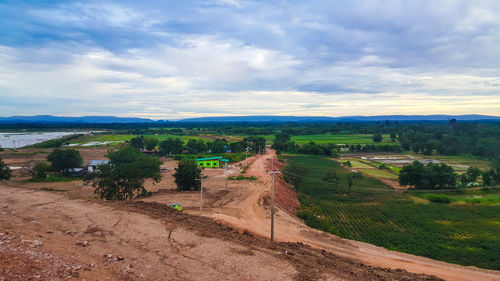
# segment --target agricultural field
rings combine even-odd
[[[69,142],[70,146],[94,146],[109,145],[111,146],[130,141],[132,138],[137,137],[137,135],[117,134],[107,134],[103,135],[83,136],[77,139],[74,139]],[[178,138],[182,139],[186,144],[189,139],[204,140],[211,140],[210,136],[184,136],[174,135],[162,134],[160,135],[144,135],[144,137],[150,137],[158,139],[160,142],[166,139],[171,138]]]
[[[491,161],[484,159],[480,157],[464,155],[462,156],[449,156],[437,155],[427,156],[413,153],[399,154],[390,154],[350,154],[340,157],[338,161],[343,162],[350,161],[352,169],[353,169],[366,175],[374,177],[392,185],[392,186],[397,185],[399,172],[404,165],[410,164],[414,161],[419,161],[425,164],[430,162],[439,163],[444,163],[451,166],[457,174],[461,174],[465,172],[468,167],[477,167],[482,170],[486,170],[490,169]]]
[[[398,192],[374,178],[366,176],[354,182],[351,192],[347,192],[347,176],[352,172],[333,160],[320,156],[288,155],[283,157],[287,162],[304,167],[304,174],[297,190],[302,206],[298,214],[308,225],[347,238],[367,242],[390,249],[459,264],[500,270],[500,256],[497,251],[500,247],[500,188],[492,188],[453,192],[445,194],[452,200],[448,203],[439,203],[429,200],[429,192],[408,191],[403,193]],[[339,184],[333,184],[322,180],[329,169],[334,169],[340,178]],[[361,161],[356,165],[366,164]]]
[[[390,137],[391,136],[387,134],[383,135],[382,134],[383,138],[382,142],[377,143],[372,140],[373,134],[357,134],[345,135],[323,134],[316,135],[302,135],[292,136],[290,140],[298,144],[304,144],[308,143],[312,141],[318,144],[328,144],[332,143],[337,144],[376,144],[388,144],[392,143]]]

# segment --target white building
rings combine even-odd
[[[97,171],[99,165],[101,165],[109,163],[109,160],[92,160],[88,162],[87,167],[87,172],[89,173],[95,171]]]

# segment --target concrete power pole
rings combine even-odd
[[[271,195],[271,237],[270,235],[271,242],[274,242],[274,178],[275,174],[278,174],[282,172],[278,171],[275,171],[271,170],[268,174],[271,174],[272,178]],[[271,158],[271,161],[273,161],[273,158]],[[272,165],[272,166],[274,170],[274,165]]]
[[[201,182],[200,195],[200,214],[202,213],[203,199],[203,182],[204,176],[205,175],[201,174],[200,178],[195,180],[199,180]]]

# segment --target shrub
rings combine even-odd
[[[257,180],[257,177],[252,176],[248,177],[241,175],[237,175],[239,176],[232,176],[227,179],[232,180],[248,180],[253,181]]]
[[[33,179],[39,179],[46,178],[47,174],[47,172],[49,169],[49,165],[45,163],[38,163],[34,168]]]
[[[451,198],[443,194],[429,194],[427,197],[428,200],[437,203],[442,203],[447,204],[451,203]]]

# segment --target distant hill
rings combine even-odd
[[[417,121],[446,121],[454,118],[460,121],[500,121],[500,116],[474,115],[392,115],[367,116],[355,116],[335,117],[313,116],[232,116],[210,117],[188,118],[175,121],[161,120],[156,121],[151,119],[108,116],[63,117],[47,115],[38,115],[36,116],[22,116],[0,117],[0,124],[14,124],[18,123],[33,124],[100,124],[123,123],[148,123],[171,122],[188,122],[192,123],[205,122],[231,122],[235,123],[242,122],[357,122],[394,121],[404,121],[408,122]]]
[[[358,122],[381,121],[389,120],[392,121],[446,121],[454,118],[460,121],[491,120],[500,120],[500,116],[474,115],[393,115],[380,115],[378,116],[352,116],[340,117],[294,116],[232,116],[210,117],[191,118],[179,120],[179,122]]]
[[[62,117],[47,115],[39,115],[35,116],[20,116],[4,117],[0,117],[0,123],[6,124],[19,123],[77,123],[84,124],[82,123],[98,124],[121,123],[146,123],[155,122],[154,120],[142,118],[117,117],[113,116],[93,116],[71,117]]]

